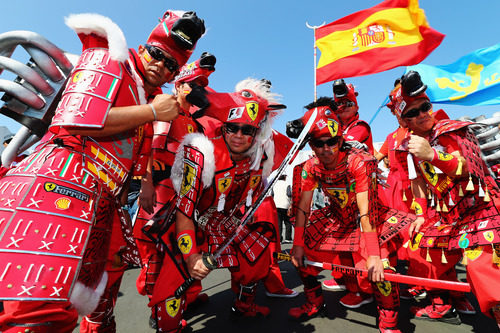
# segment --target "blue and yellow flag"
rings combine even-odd
[[[500,104],[500,43],[494,46],[477,50],[464,56],[452,64],[440,66],[419,65],[407,67],[407,71],[414,70],[419,72],[423,81],[428,87],[426,92],[433,103],[445,103],[463,105],[489,105]]]

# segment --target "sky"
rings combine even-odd
[[[123,31],[129,47],[135,48],[144,42],[166,9],[193,10],[205,21],[207,31],[204,37],[199,41],[190,61],[196,60],[204,50],[217,56],[216,71],[210,76],[210,87],[218,91],[232,92],[238,81],[249,77],[266,78],[272,81],[273,91],[282,95],[282,103],[288,107],[275,121],[274,128],[284,133],[286,121],[301,117],[304,111],[303,106],[314,100],[314,81],[313,30],[306,27],[306,22],[313,26],[331,22],[355,12],[376,5],[380,1],[356,0],[345,1],[335,0],[297,1],[283,0],[223,0],[169,1],[159,0],[147,1],[109,0],[62,1],[18,0],[14,1],[2,1],[0,32],[15,30],[29,30],[39,33],[65,51],[77,54],[81,53],[81,44],[76,34],[64,24],[64,17],[77,13],[97,13],[111,18]],[[420,6],[425,12],[431,27],[446,35],[442,43],[422,63],[430,65],[443,65],[451,63],[469,52],[499,43],[498,28],[500,1],[483,0],[469,1],[445,0],[420,0]],[[405,72],[404,66],[380,73],[361,77],[346,78],[346,83],[353,83],[359,93],[360,118],[369,122],[393,86],[393,81]],[[374,141],[381,141],[397,127],[397,122],[385,106],[371,124]],[[442,105],[452,119],[467,115],[474,117],[480,115],[490,116],[500,108],[496,106],[466,107],[450,105]],[[13,132],[20,128],[17,123],[0,114],[0,125],[6,126]],[[330,82],[317,87],[318,96],[332,96],[332,86]],[[166,85],[165,92],[171,92],[171,85]]]

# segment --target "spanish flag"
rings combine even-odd
[[[371,74],[391,69],[398,66],[416,65],[428,56],[443,40],[444,35],[436,31],[429,26],[423,10],[419,7],[418,0],[387,0],[374,7],[354,13],[317,29],[315,33],[316,44],[321,53],[317,68],[317,85],[325,83],[336,79]]]

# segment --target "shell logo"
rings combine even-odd
[[[56,208],[60,210],[64,210],[68,209],[71,203],[71,200],[68,198],[60,198],[56,200],[55,203]]]

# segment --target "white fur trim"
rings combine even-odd
[[[99,36],[107,39],[111,58],[118,61],[123,62],[128,59],[128,49],[125,37],[121,29],[110,18],[97,14],[88,13],[84,14],[72,14],[65,18],[65,23],[78,34],[88,34],[93,33]]]
[[[77,281],[73,289],[70,299],[70,301],[73,305],[80,315],[85,316],[91,314],[97,307],[99,303],[100,298],[104,291],[108,280],[108,276],[107,272],[104,272],[100,280],[98,285],[95,290],[82,284],[82,283]]]
[[[174,188],[177,193],[180,193],[181,183],[183,175],[184,157],[184,146],[189,145],[195,147],[203,153],[204,157],[204,163],[201,181],[204,189],[210,186],[214,177],[215,171],[215,166],[214,147],[212,142],[204,135],[200,133],[192,133],[185,136],[178,148],[174,162],[171,171],[171,177]]]
[[[147,104],[146,94],[144,88],[142,79],[138,74],[135,69],[130,59],[131,58],[127,59],[127,60],[134,78],[134,80],[136,83],[137,88],[139,97],[139,100],[140,104]]]

